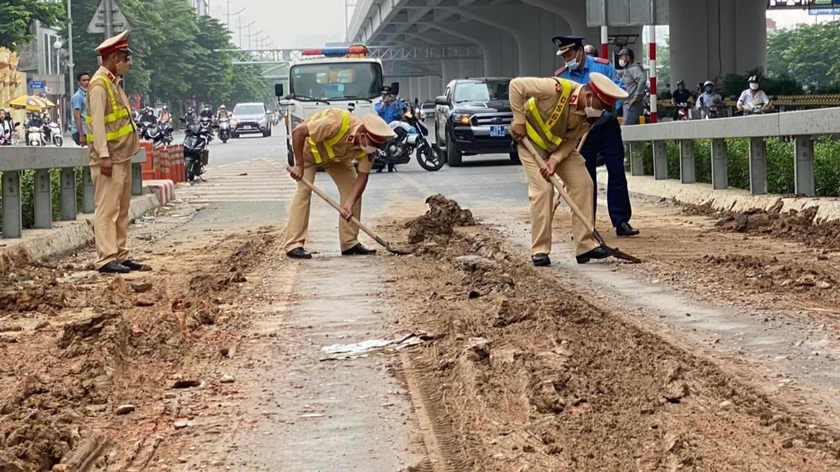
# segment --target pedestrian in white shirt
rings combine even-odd
[[[737,102],[737,109],[746,115],[754,113],[758,113],[768,110],[770,101],[764,91],[760,90],[757,76],[751,76],[748,80],[749,84],[749,88],[743,91]]]

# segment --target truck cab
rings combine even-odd
[[[289,93],[283,97],[283,85],[274,86],[280,106],[286,109],[285,123],[287,134],[288,163],[293,166],[294,158],[291,137],[295,127],[316,114],[331,108],[345,109],[359,117],[375,112],[375,105],[381,101],[381,91],[383,87],[383,71],[381,61],[367,57],[369,50],[363,46],[352,46],[348,48],[334,48],[302,51],[303,59],[293,62],[289,70]],[[391,87],[398,90],[398,84],[394,83]]]

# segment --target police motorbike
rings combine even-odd
[[[441,169],[445,163],[439,148],[431,144],[428,138],[429,131],[422,122],[426,114],[418,107],[413,109],[408,107],[403,113],[401,120],[388,124],[397,136],[386,145],[385,149],[379,151],[373,165],[374,170],[381,170],[387,165],[404,164],[410,162],[411,154],[416,152],[416,158],[421,167],[428,171],[436,171]]]
[[[224,144],[230,139],[231,135],[230,120],[226,117],[221,117],[218,121],[218,136]]]
[[[200,178],[205,173],[209,158],[209,151],[207,148],[212,136],[212,130],[208,123],[206,127],[202,123],[205,119],[209,122],[209,118],[203,118],[198,121],[191,121],[181,118],[181,121],[187,124],[185,131],[184,147],[185,165],[185,174],[189,182],[193,182],[195,178]]]

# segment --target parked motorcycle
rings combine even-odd
[[[231,130],[229,118],[223,117],[218,120],[218,136],[224,144],[230,139],[231,135]]]
[[[212,136],[212,130],[208,123],[207,127],[202,125],[203,117],[201,121],[190,121],[187,125],[185,132],[184,146],[185,166],[185,172],[187,179],[191,182],[196,178],[200,178],[205,173],[209,158],[209,151],[207,147]],[[181,117],[181,121],[187,123],[185,119]],[[207,120],[209,124],[209,118]]]
[[[419,108],[414,109],[408,108],[403,113],[401,121],[395,121],[389,124],[396,135],[378,154],[372,168],[379,171],[387,165],[405,164],[410,161],[412,153],[416,151],[416,157],[419,164],[427,171],[437,171],[443,167],[444,161],[440,149],[430,143],[428,139],[428,130],[421,121],[420,117],[424,114]]]

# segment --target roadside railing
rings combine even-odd
[[[711,140],[711,182],[714,189],[729,189],[727,138],[749,138],[749,188],[751,193],[757,195],[767,194],[768,188],[768,175],[766,137],[794,138],[793,153],[790,157],[794,164],[794,188],[796,194],[816,196],[814,146],[815,138],[819,136],[840,134],[840,108],[799,111],[742,117],[689,121],[678,121],[654,124],[627,126],[622,128],[624,142],[630,143],[630,171],[633,176],[644,175],[643,151],[647,143],[652,143],[653,173],[655,180],[668,179],[667,146],[668,141],[677,141],[679,145],[679,176],[682,184],[696,183],[696,164],[695,141],[701,139]]]
[[[53,203],[50,170],[60,168],[60,221],[76,220],[78,212],[77,201],[77,186],[75,168],[83,167],[82,190],[82,213],[89,214],[94,213],[94,188],[90,172],[88,148],[27,147],[23,146],[5,146],[0,149],[0,171],[2,178],[2,238],[21,238],[23,234],[23,196],[21,175],[23,171],[34,170],[33,208],[35,229],[50,229],[53,225]],[[132,158],[132,195],[139,196],[143,191],[143,181],[141,165],[146,161],[146,152],[142,148],[139,153]]]

